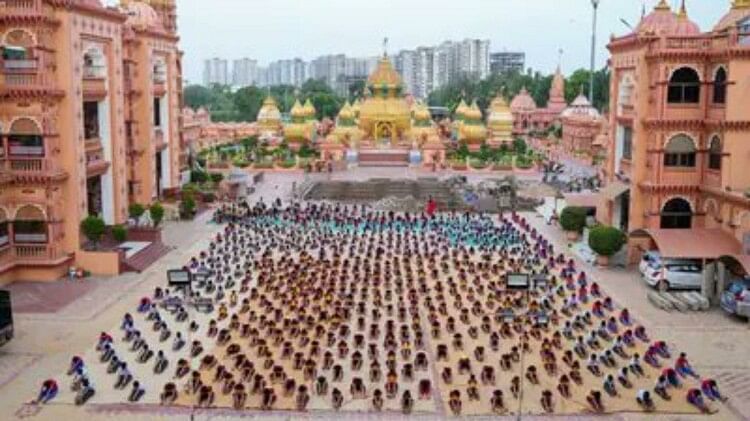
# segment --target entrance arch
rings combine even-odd
[[[680,197],[669,199],[662,207],[660,228],[665,229],[690,229],[692,226],[692,218],[693,212],[690,203],[686,200]]]

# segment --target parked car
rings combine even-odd
[[[656,264],[649,264],[644,275],[644,279],[647,284],[654,287],[658,287],[663,290],[672,289],[701,289],[703,281],[703,272],[701,264],[695,261],[687,260],[669,260],[665,259]]]
[[[745,278],[743,279],[738,279],[730,282],[727,288],[722,294],[720,300],[720,304],[723,309],[730,314],[750,318],[750,278]]]
[[[661,257],[659,252],[654,250],[650,250],[643,253],[641,260],[639,264],[639,273],[644,277],[649,269],[656,269],[661,267]]]

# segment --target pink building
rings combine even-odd
[[[690,19],[684,6],[676,12],[663,0],[638,25],[632,33],[611,39],[609,44],[611,76],[610,95],[610,142],[604,173],[609,184],[604,191],[604,201],[598,215],[606,221],[631,233],[647,231],[656,243],[671,229],[694,229],[694,244],[717,245],[701,230],[708,229],[720,233],[717,237],[723,245],[746,255],[750,229],[750,172],[746,166],[750,159],[750,8],[749,0],[736,0],[723,18],[705,33]]]
[[[560,114],[568,107],[564,97],[565,87],[565,80],[558,66],[553,79],[549,93],[549,99],[545,108],[538,108],[534,100],[527,91],[525,87],[512,99],[510,107],[513,118],[513,133],[516,135],[526,135],[531,132],[548,130],[550,127],[561,124]]]

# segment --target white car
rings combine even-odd
[[[703,281],[703,270],[701,266],[698,262],[689,260],[669,260],[665,259],[657,263],[653,263],[648,265],[643,276],[646,283],[651,286],[658,287],[663,290],[672,289],[701,289]]]
[[[661,267],[661,262],[660,253],[654,250],[650,250],[643,253],[641,260],[639,264],[639,271],[642,276],[646,275],[647,271]]]

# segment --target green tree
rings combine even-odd
[[[255,121],[255,120],[267,93],[263,90],[254,86],[250,86],[248,87],[243,87],[235,92],[232,97],[238,118],[243,121]]]
[[[588,243],[592,250],[601,256],[610,257],[619,251],[626,242],[626,237],[624,233],[618,229],[610,226],[599,225],[591,229],[589,233]]]
[[[563,209],[560,215],[560,224],[565,231],[578,232],[579,234],[586,224],[586,220],[587,214],[585,208],[568,206]]]
[[[103,219],[97,216],[88,215],[81,223],[81,230],[86,237],[94,246],[95,249],[98,243],[105,232],[106,228],[105,223]]]
[[[159,202],[155,202],[150,206],[149,210],[151,219],[153,223],[154,227],[158,227],[163,219],[165,211],[163,207]]]
[[[185,105],[194,109],[201,107],[210,107],[214,99],[213,96],[212,90],[201,85],[189,85],[183,89],[183,96]]]

